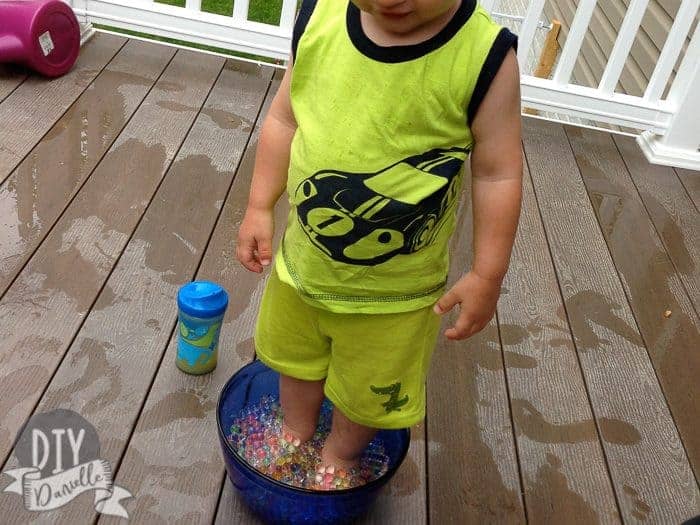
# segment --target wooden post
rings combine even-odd
[[[561,23],[557,20],[552,20],[552,26],[547,35],[544,45],[540,54],[538,65],[533,76],[540,78],[549,78],[552,72],[553,67],[556,60],[559,48],[558,41],[558,37],[561,27]],[[523,113],[533,115],[538,114],[537,110],[530,108],[525,108]]]

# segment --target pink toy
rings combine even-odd
[[[60,0],[0,0],[0,62],[13,62],[23,64],[46,76],[53,77],[62,75],[70,70],[78,56],[80,44],[80,26],[70,6]]]

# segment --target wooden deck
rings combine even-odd
[[[101,442],[100,457],[111,463],[116,483],[135,495],[124,503],[134,524],[257,523],[240,504],[224,474],[215,428],[215,402],[225,381],[254,355],[252,332],[264,280],[242,269],[234,259],[235,234],[245,205],[259,125],[281,76],[271,68],[100,34],[87,43],[76,66],[68,76],[49,82],[8,66],[0,69],[0,471],[18,466],[12,449],[15,436],[31,414],[62,407],[77,411],[97,428]],[[526,161],[523,218],[496,319],[479,335],[461,344],[440,340],[429,382],[428,419],[415,430],[409,457],[364,524],[553,523],[679,523],[700,513],[700,214],[700,173],[648,165],[632,139],[525,118],[523,147]],[[193,277],[217,280],[232,293],[223,332],[220,363],[214,374],[190,377],[175,369],[176,291]],[[88,494],[51,513],[29,513],[16,494],[0,493],[1,523],[112,523],[117,519],[96,514]],[[453,244],[453,279],[469,264],[471,233],[467,186],[462,200],[463,222]]]

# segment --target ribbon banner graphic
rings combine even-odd
[[[113,485],[111,467],[108,461],[96,459],[47,477],[42,478],[40,470],[34,467],[20,468],[4,471],[4,473],[15,479],[3,491],[23,496],[24,504],[29,511],[47,511],[59,508],[69,503],[75,498],[88,491],[94,491],[94,506],[96,511],[103,514],[118,516],[128,519],[128,513],[120,504],[121,500],[133,497],[129,491],[121,487]]]

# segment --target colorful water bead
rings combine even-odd
[[[379,439],[374,439],[363,454],[359,467],[348,470],[320,466],[322,448],[331,426],[332,406],[327,401],[323,404],[316,430],[313,436],[308,442],[302,443],[290,436],[283,436],[282,427],[282,412],[279,403],[272,397],[264,396],[258,404],[245,408],[233,422],[228,439],[239,456],[258,471],[276,480],[294,487],[316,490],[341,490],[361,485],[378,478],[387,472],[389,460]]]

